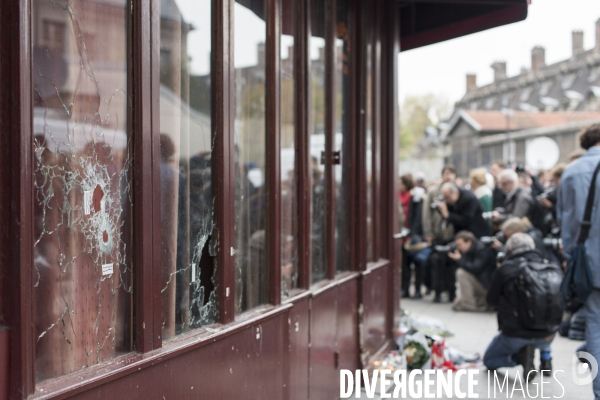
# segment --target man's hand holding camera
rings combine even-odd
[[[456,249],[453,251],[448,253],[448,257],[453,260],[456,261],[460,260],[462,257],[462,255],[458,249]]]
[[[438,201],[437,206],[438,209],[440,213],[443,217],[444,219],[448,219],[449,215],[449,212],[447,204],[445,201]]]

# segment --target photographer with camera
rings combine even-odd
[[[442,170],[442,184],[430,187],[422,208],[422,222],[423,234],[428,243],[433,246],[438,245],[445,245],[451,241],[454,235],[454,227],[440,214],[438,206],[443,197],[441,194],[441,186],[446,183],[453,182],[456,178],[456,173],[453,165],[446,165]],[[446,253],[433,251],[428,260],[426,268],[426,274],[430,272],[433,290],[435,293],[434,302],[441,302],[441,292],[447,291],[451,302],[455,299],[455,288],[454,267]]]
[[[505,252],[505,247],[506,241],[516,233],[526,233],[534,240],[535,248],[543,254],[546,252],[546,247],[544,244],[542,233],[537,228],[533,227],[527,218],[519,218],[513,217],[504,222],[501,227],[501,231],[492,239],[491,247],[494,249],[501,252]],[[487,243],[487,238],[483,241]]]
[[[453,183],[449,182],[442,185],[442,191],[443,201],[439,202],[438,207],[439,211],[443,218],[453,225],[455,231],[469,231],[476,237],[488,236],[492,233],[491,228],[483,217],[483,210],[481,204],[475,195],[469,191],[458,187]]]
[[[542,224],[540,228],[544,236],[550,234],[554,237],[558,237],[560,230],[556,218],[556,214],[557,194],[562,174],[567,164],[562,163],[557,165],[550,171],[551,177],[550,184],[543,193],[536,197],[540,210]]]
[[[496,210],[492,212],[492,221],[497,224],[501,224],[510,218],[515,217],[521,218],[526,217],[530,218],[534,203],[532,196],[520,187],[518,173],[511,169],[506,169],[498,174],[498,182],[501,189],[506,195],[503,205],[503,211]]]
[[[453,310],[458,311],[486,311],[488,307],[486,301],[487,292],[491,279],[493,273],[496,267],[495,260],[495,252],[489,247],[485,245],[475,238],[472,232],[465,231],[461,231],[456,234],[454,241],[455,245],[455,249],[448,253],[448,257],[457,264],[456,279],[459,288],[458,295],[453,306]]]
[[[506,243],[507,253],[506,259],[494,273],[487,295],[488,304],[497,308],[497,316],[500,333],[492,340],[484,355],[484,363],[490,371],[503,367],[523,366],[524,380],[531,381],[537,373],[534,364],[535,348],[540,349],[540,370],[544,370],[544,375],[550,375],[552,367],[550,347],[562,318],[563,306],[560,290],[562,272],[559,266],[548,262],[535,247],[533,239],[525,233],[514,233]]]

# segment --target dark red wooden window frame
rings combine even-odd
[[[162,343],[161,309],[160,144],[160,0],[132,3],[130,18],[128,88],[132,104],[129,110],[130,131],[133,135],[133,184],[134,352],[118,358],[126,368],[107,361],[105,373],[81,371],[41,383],[47,393],[56,398],[65,397],[117,379],[153,363],[155,359],[166,359],[230,335],[259,320],[289,307],[275,307],[281,303],[280,178],[280,66],[281,0],[265,0],[267,31],[266,143],[267,221],[267,266],[270,272],[270,304],[234,317],[234,260],[231,254],[234,241],[234,122],[233,0],[212,0],[212,130],[216,133],[213,157],[216,226],[219,244],[216,259],[218,275],[219,332],[212,335],[201,329],[181,335],[176,345]],[[4,188],[18,189],[18,195],[6,189],[0,193],[1,205],[10,204],[10,208],[0,207],[0,220],[7,224],[1,231],[0,267],[5,284],[2,304],[6,324],[11,327],[10,394],[12,398],[24,398],[35,392],[35,344],[32,321],[33,205],[32,102],[31,0],[18,0],[0,6],[0,42],[7,56],[0,63],[0,74],[4,88],[0,93],[0,119],[2,131],[15,133],[1,143],[0,180]],[[336,0],[326,1],[326,151],[330,156],[325,159],[327,230],[326,238],[327,270],[326,281],[310,285],[310,194],[308,122],[309,118],[309,0],[297,0],[294,55],[296,130],[295,134],[298,208],[299,288],[293,295],[310,288],[324,290],[327,281],[345,279],[366,267],[359,260],[366,258],[364,246],[352,246],[350,273],[335,274],[335,202],[333,158],[333,143],[335,127],[334,104],[334,76],[336,21]],[[361,56],[360,35],[359,0],[350,0],[349,22],[351,34],[350,85],[350,128],[351,174],[363,177],[357,182],[352,181],[350,207],[351,244],[366,239],[362,225],[365,209],[355,194],[364,192],[364,119],[359,111],[365,100],[360,94],[364,80],[364,61]],[[385,66],[379,59],[383,54],[380,50],[374,57],[373,108],[373,140],[380,144],[387,113],[380,116],[379,106],[390,93],[379,89]],[[387,191],[379,196],[379,189],[380,156],[377,149],[373,164],[377,182],[374,186],[374,200],[389,197]],[[389,241],[375,253],[391,257]],[[376,222],[377,240],[387,226]],[[392,162],[393,154],[381,154],[381,161]],[[378,18],[382,18],[383,6],[379,5]],[[379,31],[377,41],[384,37],[384,31]]]

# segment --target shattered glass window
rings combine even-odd
[[[128,128],[127,57],[128,13],[129,3],[125,0],[32,0],[33,83],[32,100],[33,105],[34,195],[34,277],[33,282],[36,349],[36,380],[41,380],[59,376],[108,360],[132,349],[131,175],[131,136]]]
[[[349,112],[350,108],[350,77],[349,72],[350,50],[350,36],[348,19],[349,13],[349,0],[338,0],[336,4],[337,8],[337,17],[335,47],[335,63],[334,68],[335,90],[335,117],[334,150],[340,152],[340,159],[339,164],[334,165],[335,188],[336,198],[335,257],[335,268],[337,272],[350,270],[350,248],[349,233],[350,229],[349,206],[350,172],[350,165],[352,158],[350,154],[350,134],[349,127],[350,117]]]
[[[283,0],[282,5],[281,65],[281,150],[280,154],[281,170],[281,257],[282,278],[281,287],[283,297],[288,296],[290,290],[297,288],[298,267],[297,232],[298,226],[295,157],[296,151],[295,142],[294,59],[295,6],[293,0]]]
[[[266,132],[265,103],[266,84],[265,75],[265,58],[266,24],[264,18],[264,1],[255,1],[239,0],[234,3],[234,46],[235,92],[235,187],[235,306],[236,314],[269,302],[269,277],[266,259],[265,213],[266,209],[265,167],[266,160],[265,145]]]
[[[215,264],[216,238],[213,234],[214,224],[214,201],[211,176],[212,168],[211,156],[213,143],[211,132],[211,0],[161,0],[160,39],[160,109],[161,245],[162,281],[162,336],[164,341],[177,334],[215,322],[217,317]]]
[[[311,36],[309,41],[310,61],[310,123],[309,127],[310,141],[310,162],[312,186],[311,201],[311,279],[313,283],[326,278],[326,224],[325,211],[326,199],[324,165],[322,161],[325,151],[325,35],[325,0],[312,0],[310,10]]]

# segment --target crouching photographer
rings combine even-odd
[[[486,301],[487,292],[495,266],[495,252],[489,247],[478,241],[471,232],[465,231],[461,231],[455,235],[455,249],[448,253],[448,257],[457,264],[456,275],[456,280],[458,284],[458,296],[455,301],[453,307],[454,311],[486,311],[488,307]]]
[[[490,371],[503,367],[523,366],[524,380],[531,381],[537,373],[534,363],[535,348],[540,349],[540,368],[544,375],[550,375],[552,369],[551,344],[562,318],[563,304],[560,289],[562,278],[562,272],[560,267],[547,261],[535,247],[534,241],[529,235],[522,233],[514,233],[506,243],[507,254],[506,259],[493,275],[487,296],[488,304],[497,308],[498,313],[497,317],[500,332],[492,341],[484,354],[484,363]]]
[[[535,248],[544,254],[546,251],[546,247],[540,230],[532,226],[527,218],[522,218],[512,217],[502,224],[501,229],[494,237],[482,237],[481,239],[484,244],[490,244],[492,248],[499,252],[506,253],[505,246],[508,239],[513,235],[517,233],[526,233],[534,240]]]

